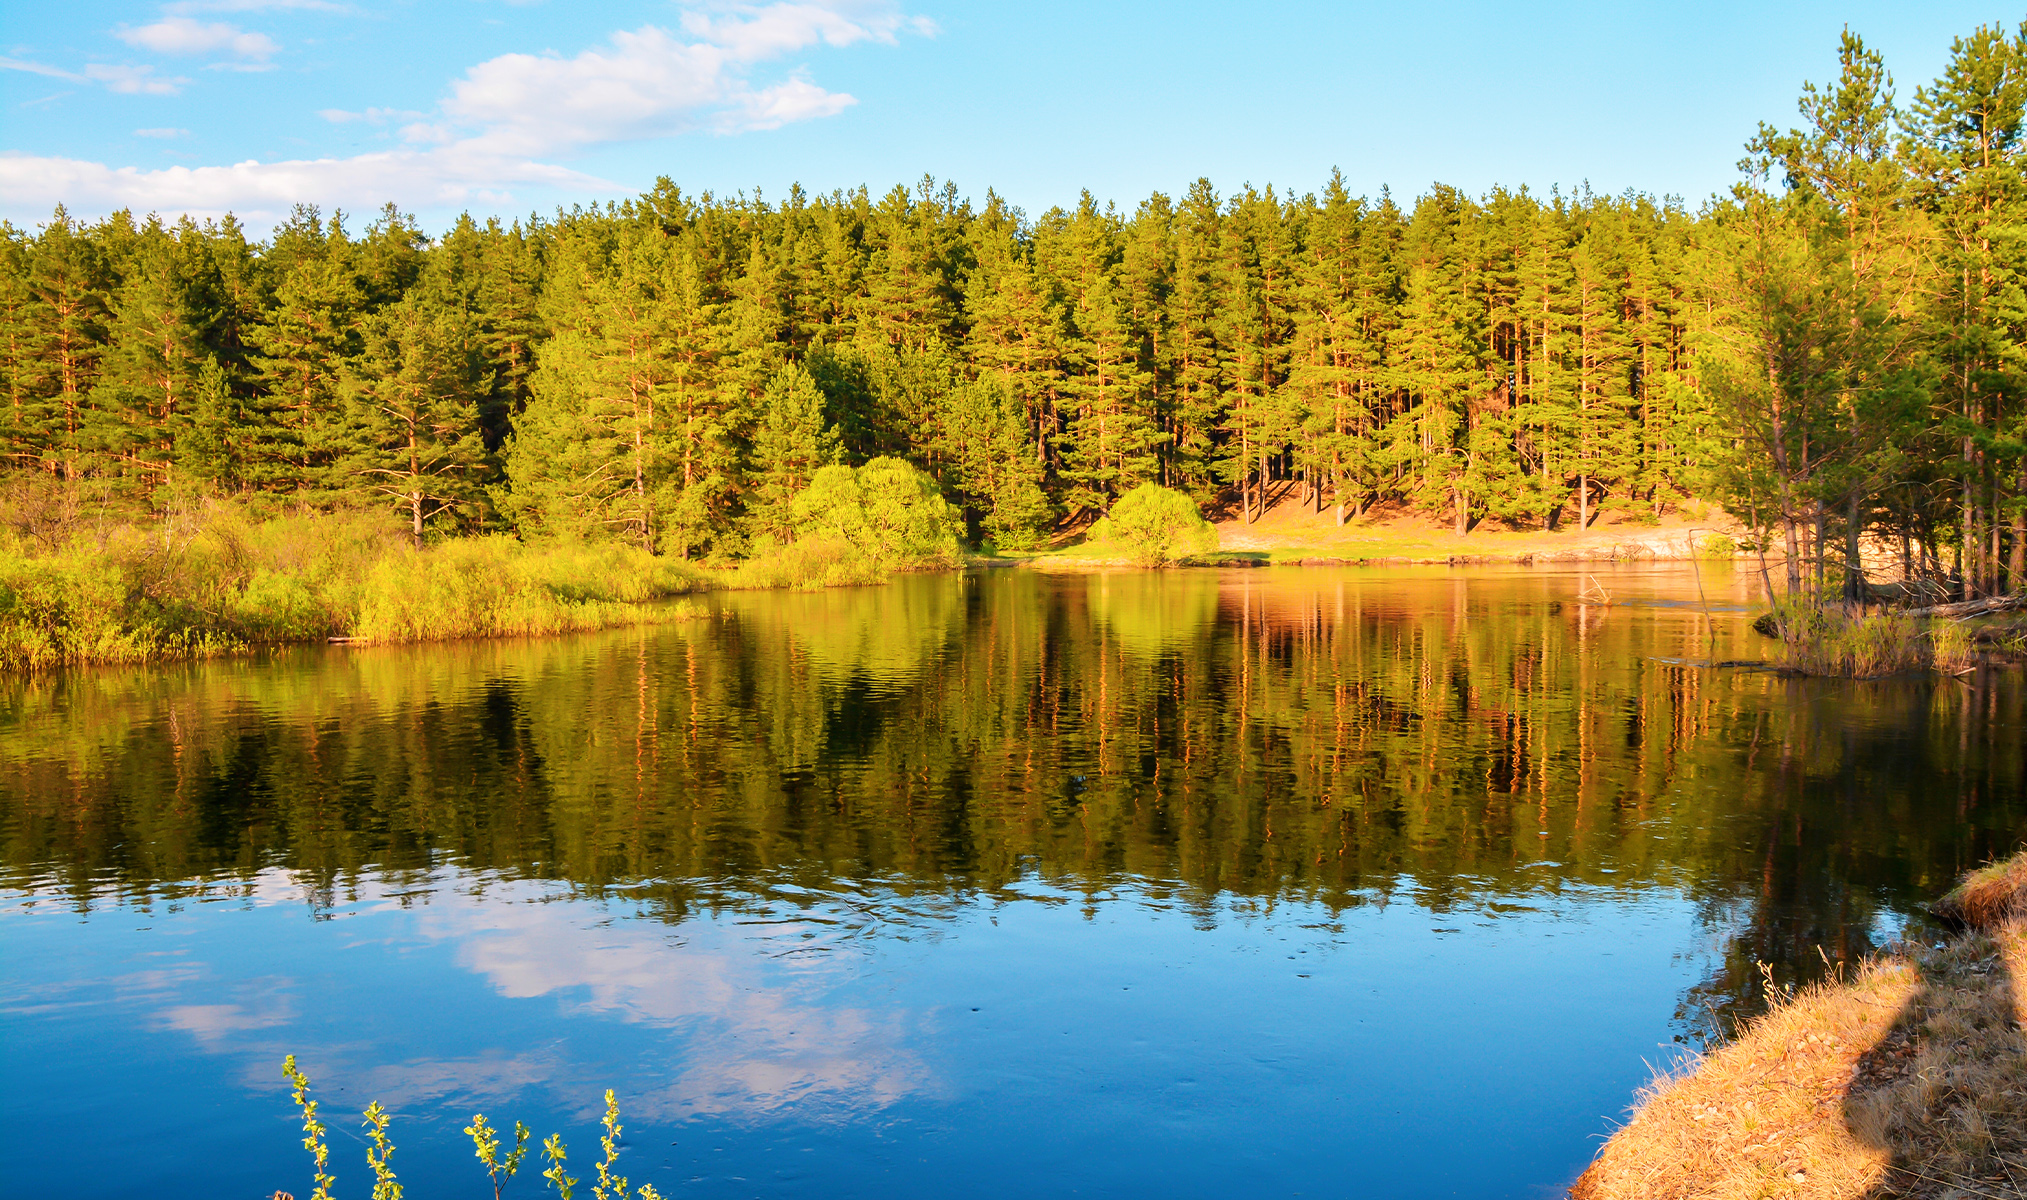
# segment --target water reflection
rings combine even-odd
[[[1286,976],[1351,989],[1381,962],[1421,979],[1453,953],[1483,968],[1509,937],[1593,939],[1553,957],[1577,1008],[1628,987],[1660,1002],[1661,1015],[1606,1090],[1623,1098],[1655,1036],[1699,1040],[1760,1003],[1761,960],[1788,982],[1875,949],[1958,870],[2016,844],[2023,814],[2023,698],[2018,674],[1846,684],[1699,668],[1696,661],[1754,657],[1745,578],[1687,573],[1628,570],[1607,578],[1614,606],[1581,603],[1587,578],[1569,574],[1303,570],[919,577],[878,589],[719,596],[706,616],[670,626],[584,638],[296,653],[149,671],[84,672],[0,681],[0,885],[16,898],[0,933],[51,955],[69,943],[23,920],[158,921],[192,946],[228,912],[321,917],[318,946],[391,982],[374,991],[305,961],[276,923],[263,956],[122,948],[118,973],[80,948],[75,972],[8,972],[5,1019],[23,1028],[79,1004],[132,1013],[269,1083],[255,1059],[315,1042],[350,1086],[406,1104],[496,1102],[566,1078],[632,1086],[645,1119],[671,1123],[858,1123],[964,1110],[980,1076],[952,1065],[950,1039],[983,1037],[996,1065],[1057,1020],[1081,981],[1032,999],[1028,1023],[975,1036],[968,1001],[901,995],[1046,910],[1069,920],[1015,957],[1035,977],[1087,945],[1117,958],[1138,928],[1233,951],[1196,989],[1256,986],[1245,964],[1337,954],[1335,970]],[[453,1001],[524,1031],[519,1043],[444,1028]],[[597,1055],[557,1045],[545,1021],[638,1039]],[[1261,954],[1267,928],[1305,930],[1312,943]],[[1172,959],[1151,959],[1125,989],[1168,978]],[[1003,972],[971,992],[998,1001],[1021,981]],[[1622,980],[1606,957],[1661,954]],[[1456,1056],[1470,1038],[1452,1028],[1431,1043]],[[1568,1053],[1573,1030],[1537,1034]],[[1587,1155],[1579,1133],[1555,1163]]]

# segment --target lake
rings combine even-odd
[[[293,650],[260,657],[0,678],[0,1121],[11,1196],[237,1198],[313,1187],[279,1062],[295,1052],[323,1100],[340,1200],[370,1192],[356,1113],[375,1098],[393,1111],[394,1164],[411,1200],[488,1194],[463,1128],[473,1112],[565,1136],[576,1175],[593,1176],[602,1089],[616,1090],[626,1128],[621,1170],[670,1197],[1164,1196],[1523,1197],[1557,1195],[1653,1074],[1765,1004],[1765,988],[1815,980],[1903,936],[1931,937],[1918,905],[2027,834],[2027,694],[2017,667],[1944,678],[1825,682],[1706,664],[1768,652],[1746,625],[1757,583],[1742,566],[1202,570],[1052,575],[1018,569],[908,577],[882,588],[703,596],[657,627],[547,640]],[[506,1196],[545,1193],[533,1156]]]

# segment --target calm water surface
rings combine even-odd
[[[875,590],[714,596],[662,628],[566,639],[339,651],[0,681],[0,1153],[8,1195],[252,1197],[311,1188],[278,1061],[296,1052],[323,1096],[343,1200],[370,1191],[354,1114],[375,1097],[395,1112],[396,1167],[414,1200],[485,1193],[461,1127],[473,1111],[563,1134],[589,1175],[602,1088],[616,1088],[626,1115],[624,1170],[670,1197],[1218,1196],[1548,1196],[1574,1176],[1653,1069],[1760,1004],[1758,961],[1793,982],[1921,928],[1915,907],[1960,871],[2027,836],[2027,722],[2019,673],[1987,670],[1961,680],[1801,681],[1701,664],[1765,653],[1744,624],[1748,579],[1706,566],[1701,583],[1685,568],[1595,571],[1613,606],[1579,603],[1591,572],[1282,570],[1043,576],[1023,571],[911,578]],[[507,1195],[539,1193],[532,1168]]]

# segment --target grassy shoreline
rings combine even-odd
[[[1844,1200],[1865,1197],[1958,1198],[2023,1194],[2027,1173],[2027,998],[2016,982],[2027,969],[2027,851],[2011,860],[1969,874],[1934,910],[1962,931],[1936,945],[1908,947],[1865,963],[1849,975],[1791,994],[1682,1074],[1658,1078],[1643,1094],[1629,1122],[1611,1137],[1569,1192],[1573,1200],[1775,1197]]]

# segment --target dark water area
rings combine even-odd
[[[669,1197],[1222,1196],[1526,1197],[1558,1194],[1653,1072],[1764,1004],[1762,962],[1780,985],[1812,980],[1904,936],[1932,936],[1918,909],[1957,874],[2027,838],[2027,690],[2017,669],[1865,682],[1805,680],[1704,664],[1767,653],[1746,625],[1752,580],[1712,566],[1607,570],[1251,570],[1049,576],[1011,571],[906,578],[882,589],[713,595],[667,626],[551,640],[297,651],[256,659],[0,679],[0,1151],[7,1195],[253,1197],[312,1189],[279,1060],[293,1051],[317,1083],[342,1200],[370,1192],[356,1113],[375,1098],[392,1110],[396,1168],[411,1200],[487,1193],[462,1128],[474,1112],[565,1136],[576,1175],[591,1175],[602,1089],[615,1088],[625,1116],[623,1171]],[[543,1193],[533,1160],[506,1195]],[[1595,576],[1614,604],[1581,603]]]

